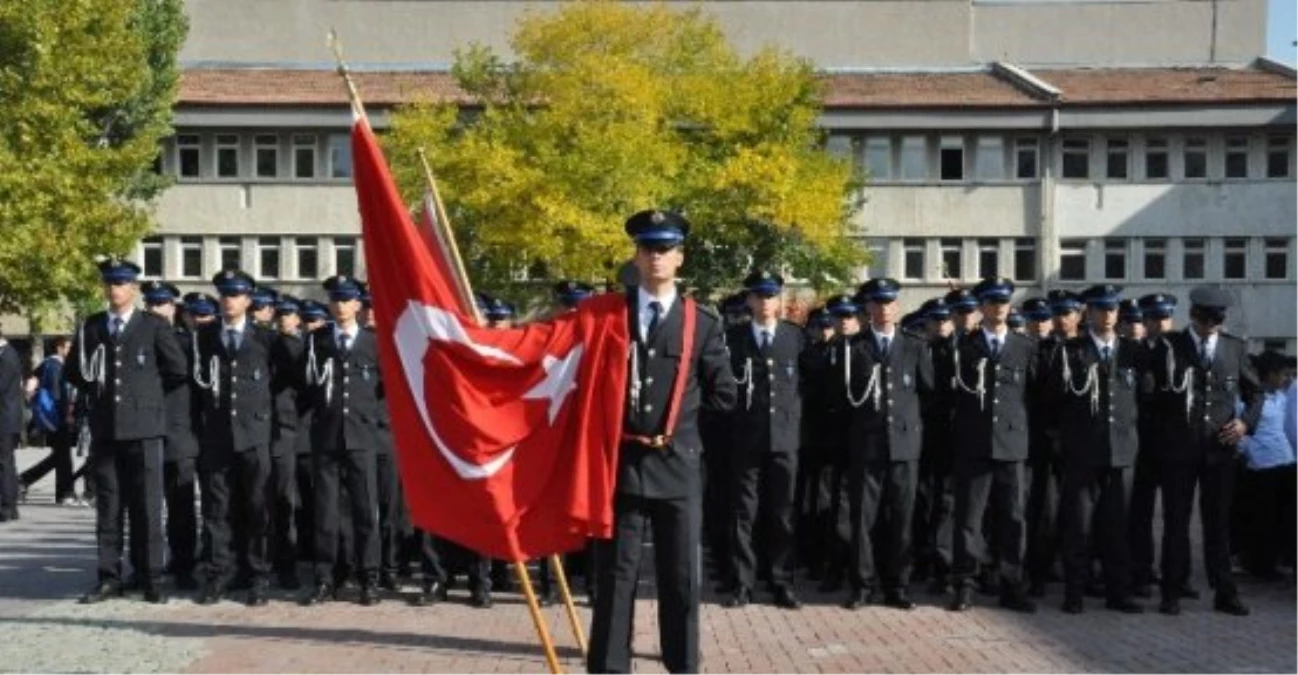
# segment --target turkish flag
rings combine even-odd
[[[415,227],[367,122],[360,120],[353,127],[353,167],[379,342],[383,378],[406,498],[415,525],[487,556],[512,562],[577,549],[590,537],[608,538],[612,533],[612,508],[627,370],[628,326],[625,298],[617,293],[591,298],[572,313],[505,331],[478,327],[457,292],[456,269],[439,238]]]

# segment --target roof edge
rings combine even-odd
[[[997,61],[992,64],[993,72],[1013,85],[1031,95],[1056,102],[1062,97],[1062,91],[1044,80],[1035,76],[1027,70],[1008,62]]]
[[[1298,78],[1298,71],[1296,71],[1295,66],[1272,58],[1267,56],[1259,56],[1251,65],[1256,68],[1264,71],[1293,78]]]

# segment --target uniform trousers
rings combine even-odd
[[[1199,506],[1203,536],[1204,561],[1210,584],[1219,596],[1232,597],[1238,592],[1231,570],[1229,542],[1230,513],[1236,476],[1236,462],[1228,459],[1219,461],[1170,461],[1163,464],[1161,489],[1163,502],[1164,526],[1162,542],[1161,581],[1164,597],[1174,597],[1189,583],[1190,565],[1190,523],[1196,483],[1200,492]]]
[[[1070,463],[1064,470],[1060,514],[1065,570],[1066,593],[1080,598],[1091,575],[1091,550],[1098,548],[1103,565],[1106,594],[1110,600],[1126,598],[1131,585],[1130,554],[1126,532],[1134,469],[1130,467],[1101,467]]]
[[[1024,505],[1024,466],[1022,461],[1001,461],[992,459],[955,457],[953,468],[955,501],[954,518],[954,582],[972,587],[978,561],[988,557],[984,549],[988,540],[994,541],[999,553],[996,557],[999,577],[1003,586],[1017,587],[1021,583],[1025,540]],[[984,515],[990,500],[994,512],[997,530],[994,537],[986,537],[984,531]]]
[[[884,460],[854,462],[849,477],[852,536],[851,561],[851,587],[857,590],[870,590],[881,584],[886,591],[903,591],[908,588],[912,566],[912,522],[918,478],[918,460],[890,461]],[[886,444],[887,440],[881,438],[872,442]],[[882,515],[882,527],[875,529]],[[873,541],[876,533],[882,540]]]
[[[164,538],[162,526],[163,504],[163,440],[159,438],[116,441],[96,440],[92,445],[89,461],[96,486],[96,537],[98,552],[98,577],[100,581],[121,582],[124,543],[123,512],[128,516],[131,529],[138,528],[144,535],[138,539],[141,549],[138,559],[145,568],[136,571],[142,583],[155,588],[160,582],[164,563]]]
[[[269,573],[267,490],[270,473],[270,449],[264,445],[238,451],[207,448],[200,463],[204,473],[203,526],[206,549],[208,578],[219,585],[228,583],[240,567],[255,579],[263,579]]]
[[[317,583],[328,583],[334,580],[335,569],[340,559],[339,524],[342,501],[340,490],[346,490],[354,534],[354,559],[363,580],[370,582],[377,573],[379,561],[376,454],[373,450],[357,449],[316,450],[313,461],[315,486],[314,543],[315,576]]]
[[[789,587],[792,583],[792,566],[796,541],[794,529],[794,500],[797,454],[790,452],[749,451],[736,446],[733,450],[731,461],[735,471],[732,503],[733,525],[731,548],[734,581],[737,587],[752,589],[756,579],[758,559],[754,546],[754,529],[760,510],[765,517],[765,549],[770,567],[770,581],[773,587]]]

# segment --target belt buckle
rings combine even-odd
[[[667,443],[667,436],[663,435],[656,435],[649,438],[649,447],[660,450],[666,447]]]

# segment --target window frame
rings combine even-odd
[[[319,138],[318,134],[294,133],[291,139],[291,155],[292,161],[291,174],[293,181],[315,181],[320,179],[318,174],[319,154]],[[310,150],[311,161],[305,164],[299,161],[299,152]],[[306,176],[301,175],[301,169],[304,165],[310,167],[310,175]]]
[[[357,276],[356,272],[359,266],[358,254],[359,250],[359,245],[358,238],[353,236],[346,236],[342,237],[334,237],[332,241],[333,259],[333,268],[335,274],[344,274],[348,276]],[[350,270],[343,270],[340,264],[340,251],[346,251],[350,252],[351,260]]]
[[[1168,280],[1168,238],[1153,237],[1143,239],[1142,245],[1141,278],[1145,280],[1164,281]],[[1150,274],[1151,261],[1156,255],[1160,271],[1157,277]]]
[[[1109,181],[1129,181],[1132,177],[1132,163],[1131,142],[1129,138],[1105,138],[1105,179]],[[1114,157],[1121,155],[1121,163],[1122,175],[1114,175]]]
[[[1284,237],[1264,237],[1263,242],[1263,279],[1270,281],[1280,281],[1287,280],[1291,277],[1289,263],[1292,238]],[[1275,255],[1281,256],[1280,261],[1281,276],[1271,276],[1271,263]]]
[[[1222,239],[1222,266],[1221,271],[1223,280],[1234,281],[1248,280],[1248,259],[1249,239],[1245,237],[1227,237]],[[1237,276],[1231,273],[1231,265],[1233,261],[1239,263],[1241,273]]]
[[[275,180],[281,178],[280,155],[280,149],[281,140],[278,134],[263,133],[254,135],[253,142],[253,178],[261,180]],[[266,175],[261,172],[261,154],[265,151],[272,153],[274,160],[274,170],[272,174]],[[273,141],[267,144],[267,140]]]
[[[222,180],[238,180],[242,176],[241,153],[241,136],[236,133],[218,133],[213,135],[213,141],[212,174],[215,179]],[[233,151],[234,159],[234,175],[224,175],[222,171],[222,154],[228,151]]]
[[[257,257],[257,275],[259,279],[276,280],[281,278],[283,274],[283,248],[281,238],[277,236],[259,236],[256,241]],[[274,274],[268,273],[266,269],[266,254],[273,251],[276,269]]]
[[[927,182],[933,180],[929,170],[929,147],[928,138],[923,135],[903,135],[900,140],[898,159],[896,166],[897,170],[894,180],[901,182],[916,183]],[[920,162],[920,175],[916,176],[907,175],[907,150],[913,150],[917,149]]]
[[[975,240],[975,245],[977,253],[977,274],[979,278],[996,277],[1002,276],[1000,273],[1001,266],[1000,245],[1000,240],[993,238],[979,238]],[[993,265],[995,269],[990,271],[986,269],[984,256],[988,254],[992,256]]]
[[[939,253],[940,269],[944,279],[964,280],[963,259],[963,240],[958,238],[939,238]],[[954,253],[956,273],[952,274],[951,267],[948,263],[948,253]]]
[[[962,182],[967,180],[966,162],[967,156],[964,137],[956,135],[944,135],[939,138],[938,155],[938,181],[945,183]],[[947,152],[958,153],[958,175],[952,176],[947,175]]]
[[[175,135],[175,151],[175,175],[178,180],[183,181],[201,180],[203,176],[202,168],[203,162],[203,139],[201,134],[187,133]],[[193,164],[195,168],[195,173],[187,176],[184,172],[185,162],[184,158],[186,150],[191,150],[196,154]]]
[[[1020,237],[1015,239],[1014,246],[1014,263],[1013,277],[1014,281],[1026,282],[1035,281],[1038,275],[1037,246],[1036,239],[1029,237]],[[1020,256],[1025,256],[1031,268],[1031,275],[1025,275],[1021,274]]]
[[[202,279],[204,275],[204,263],[205,243],[202,236],[181,236],[179,242],[180,254],[179,279]],[[189,273],[187,253],[197,252],[197,272]]]
[[[909,280],[922,280],[926,278],[926,253],[927,243],[924,238],[912,237],[902,239],[902,278]],[[918,253],[918,274],[911,274],[911,255]]]
[[[1130,258],[1129,253],[1129,240],[1124,238],[1104,238],[1103,243],[1103,260],[1104,264],[1103,279],[1107,281],[1114,280],[1126,280],[1130,274],[1129,265]],[[1120,256],[1121,275],[1112,275],[1110,267],[1113,258]]]
[[[893,140],[892,136],[871,135],[866,137],[863,147],[863,164],[871,181],[890,181],[895,179],[893,149]],[[871,158],[871,148],[876,149],[883,148],[885,156],[886,174],[875,173]]]
[[[1182,180],[1193,181],[1209,180],[1210,175],[1208,138],[1204,136],[1187,136],[1183,138],[1181,151],[1182,157]],[[1190,175],[1190,159],[1192,155],[1202,157],[1202,175]]]
[[[1059,280],[1064,281],[1085,281],[1087,276],[1088,240],[1084,239],[1069,238],[1059,240]],[[1075,276],[1066,274],[1068,266],[1064,263],[1071,260],[1080,261],[1080,273]]]
[[[1228,134],[1223,141],[1223,177],[1227,180],[1246,180],[1251,177],[1250,162],[1252,142],[1248,135]],[[1241,153],[1243,157],[1243,175],[1232,175],[1232,157],[1238,157]],[[1244,147],[1232,147],[1232,143],[1237,143],[1242,141]]]
[[[317,279],[320,275],[320,260],[319,256],[320,242],[318,237],[293,237],[293,251],[295,271],[295,280],[305,280],[309,281]],[[310,251],[312,258],[312,268],[310,274],[303,274],[302,256],[304,251]]]
[[[1207,265],[1208,241],[1206,237],[1188,237],[1181,240],[1182,251],[1182,271],[1181,278],[1185,280],[1202,280],[1207,278]],[[1189,273],[1191,256],[1197,256],[1199,270],[1196,276]]]
[[[1273,134],[1267,137],[1265,176],[1270,179],[1288,179],[1292,177],[1293,172],[1291,167],[1294,141],[1294,136],[1289,134]],[[1277,152],[1283,152],[1283,162],[1284,170],[1283,174],[1275,174],[1272,170],[1272,162]]]
[[[1014,174],[1015,180],[1038,180],[1041,174],[1040,165],[1040,139],[1036,137],[1017,137],[1014,142]],[[1026,151],[1030,151],[1032,170],[1032,176],[1024,176],[1021,171],[1022,165],[1020,159]]]
[[[1060,180],[1081,181],[1087,181],[1092,180],[1090,163],[1093,149],[1092,139],[1088,137],[1066,137],[1061,140],[1060,165]],[[1077,158],[1080,154],[1084,161],[1081,166],[1084,167],[1082,175],[1069,175],[1069,158]]]
[[[141,238],[140,247],[140,264],[142,277],[155,279],[164,277],[166,268],[166,247],[164,238],[160,234]],[[157,253],[157,272],[150,271],[149,257],[151,253]]]

